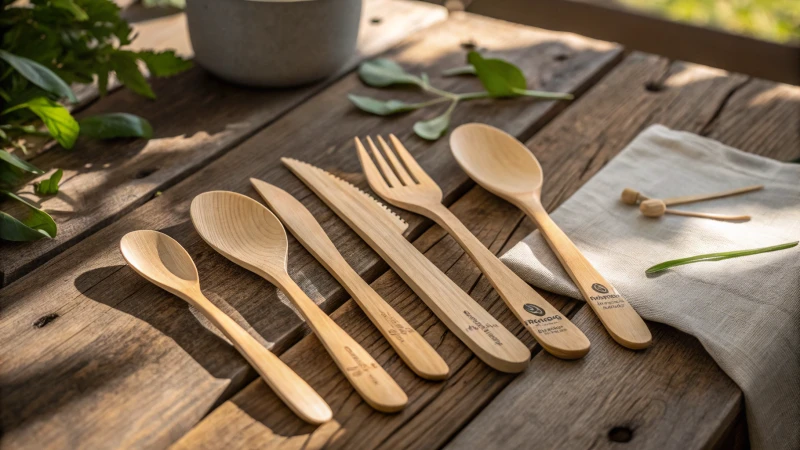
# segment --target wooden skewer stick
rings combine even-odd
[[[669,214],[693,217],[705,218],[726,221],[746,221],[752,218],[748,215],[737,215],[739,216],[704,213],[684,211],[668,209],[664,201],[657,199],[650,199],[648,200],[644,200],[640,205],[640,210],[644,216],[655,218],[663,216],[665,214]]]
[[[717,193],[693,195],[684,196],[669,198],[661,200],[667,206],[677,205],[691,203],[738,195],[763,189],[764,185],[753,185],[745,187],[730,190]],[[634,205],[651,199],[640,192],[630,188],[625,188],[622,193],[621,200],[627,204]]]

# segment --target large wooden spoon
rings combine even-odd
[[[234,192],[214,191],[201,194],[194,198],[190,208],[193,224],[203,239],[218,252],[235,263],[261,276],[275,285],[286,294],[317,336],[341,370],[365,401],[378,411],[393,412],[401,409],[407,404],[407,396],[391,377],[365,350],[310,299],[287,273],[288,239],[281,222],[263,205],[249,197]]]
[[[465,124],[453,131],[450,138],[451,149],[455,158],[466,173],[484,188],[517,206],[531,217],[586,300],[593,309],[610,334],[620,344],[633,350],[648,347],[652,339],[649,329],[630,304],[596,270],[561,229],[552,220],[542,205],[540,199],[543,177],[542,169],[535,157],[520,141],[499,129],[483,124]]]
[[[200,288],[198,272],[190,256],[178,242],[163,233],[149,230],[141,230],[128,233],[121,239],[120,247],[123,257],[134,270],[150,282],[181,298],[193,306],[203,314],[232,342],[234,346],[258,372],[275,393],[302,419],[313,424],[319,424],[329,421],[332,417],[332,411],[325,401],[301,378],[275,355],[265,348],[238,324],[220,310],[203,295]]]

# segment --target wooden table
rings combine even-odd
[[[540,351],[455,241],[426,219],[398,210],[410,225],[407,238],[532,349],[534,355],[528,371],[516,376],[493,371],[473,356],[367,245],[278,162],[284,154],[313,163],[366,188],[352,144],[352,136],[396,133],[442,188],[447,205],[493,252],[502,253],[534,229],[518,210],[473,184],[452,159],[446,138],[430,144],[411,135],[411,124],[433,112],[419,111],[390,119],[363,114],[350,104],[345,94],[394,95],[363,86],[352,71],[358,61],[382,53],[416,72],[424,71],[442,88],[463,93],[480,87],[472,77],[440,77],[441,70],[463,64],[470,43],[518,64],[537,88],[575,93],[572,103],[539,102],[528,99],[468,102],[458,107],[453,125],[475,121],[499,126],[527,143],[548,174],[542,201],[550,211],[556,208],[648,125],[657,123],[707,136],[744,150],[785,161],[800,157],[800,89],[647,54],[626,52],[619,45],[462,14],[449,16],[441,7],[400,0],[368,0],[358,54],[340,76],[305,88],[274,91],[244,89],[216,80],[197,68],[174,78],[154,81],[159,100],[149,101],[120,89],[86,107],[78,116],[121,110],[148,117],[157,131],[153,141],[83,142],[73,151],[49,150],[32,161],[42,169],[65,169],[60,195],[42,202],[59,223],[59,237],[31,244],[0,243],[0,268],[5,286],[0,293],[0,400],[4,448],[300,448],[607,448],[628,441],[637,448],[700,448],[746,444],[742,394],[692,337],[652,322],[653,346],[636,353],[614,344],[585,305],[548,293],[547,298],[574,320],[592,341],[592,351],[580,361],[562,361]],[[445,358],[453,373],[446,382],[427,382],[413,375],[337,283],[295,240],[290,243],[289,269],[301,286],[381,363],[407,392],[410,400],[407,409],[391,416],[373,411],[351,388],[314,336],[271,285],[225,260],[200,240],[190,223],[187,208],[194,195],[222,188],[258,198],[247,178],[262,178],[291,192],[313,211],[347,259]],[[195,317],[185,303],[146,282],[125,265],[117,248],[121,235],[136,229],[158,229],[179,240],[196,260],[205,293],[312,384],[335,410],[335,420],[316,429],[300,421],[274,395],[247,364],[206,322]],[[182,15],[162,22],[148,38],[152,45],[178,46],[189,53]]]

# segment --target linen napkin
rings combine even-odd
[[[654,125],[637,136],[623,151],[551,215],[599,271],[626,297],[643,318],[672,326],[696,337],[717,363],[744,392],[751,446],[755,449],[800,449],[800,247],[716,262],[701,262],[674,268],[659,275],[645,275],[646,268],[663,261],[708,253],[757,248],[800,240],[800,164],[783,163],[743,152],[703,137]],[[540,288],[581,300],[581,295],[537,230],[507,252],[501,259],[524,280]],[[734,223],[669,215],[656,219],[643,217],[637,208],[620,202],[621,191],[628,186],[652,198],[716,192],[756,184],[766,185],[763,190],[729,198],[679,206],[675,208],[711,213],[752,215],[750,222]]]

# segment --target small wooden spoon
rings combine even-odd
[[[202,313],[232,342],[235,347],[259,373],[264,380],[283,401],[290,408],[302,419],[313,424],[320,424],[329,421],[332,417],[332,411],[325,401],[301,378],[275,355],[265,348],[238,324],[220,310],[203,295],[200,288],[198,272],[190,256],[178,242],[163,233],[147,230],[141,230],[128,233],[121,239],[120,247],[123,257],[134,270],[147,280],[186,301]]]
[[[640,349],[649,346],[652,338],[647,325],[625,299],[603,278],[566,235],[552,220],[542,205],[540,199],[543,177],[542,169],[535,157],[521,142],[499,129],[483,124],[467,124],[459,127],[451,133],[450,142],[453,155],[465,172],[481,186],[517,206],[529,215],[536,224],[557,257],[610,334],[620,344],[631,349]]]
[[[669,214],[693,217],[705,218],[724,221],[748,221],[751,217],[748,215],[740,215],[736,216],[707,213],[693,212],[669,209],[663,200],[657,199],[649,199],[641,202],[639,208],[643,215],[653,218],[661,217],[665,214]]]
[[[764,188],[763,184],[744,187],[715,193],[705,194],[691,195],[662,199],[661,201],[667,206],[671,206],[683,204],[699,202],[733,196],[760,190]],[[621,195],[621,200],[625,203],[631,205],[635,205],[639,203],[651,199],[640,192],[630,188],[625,188]]]
[[[218,252],[235,263],[261,276],[282,290],[290,299],[320,340],[338,366],[365,401],[378,410],[385,412],[395,412],[407,405],[407,396],[401,388],[371,356],[308,297],[289,275],[286,266],[288,254],[288,238],[280,221],[264,206],[249,197],[234,192],[214,191],[201,194],[193,199],[190,210],[194,226],[203,239]]]

